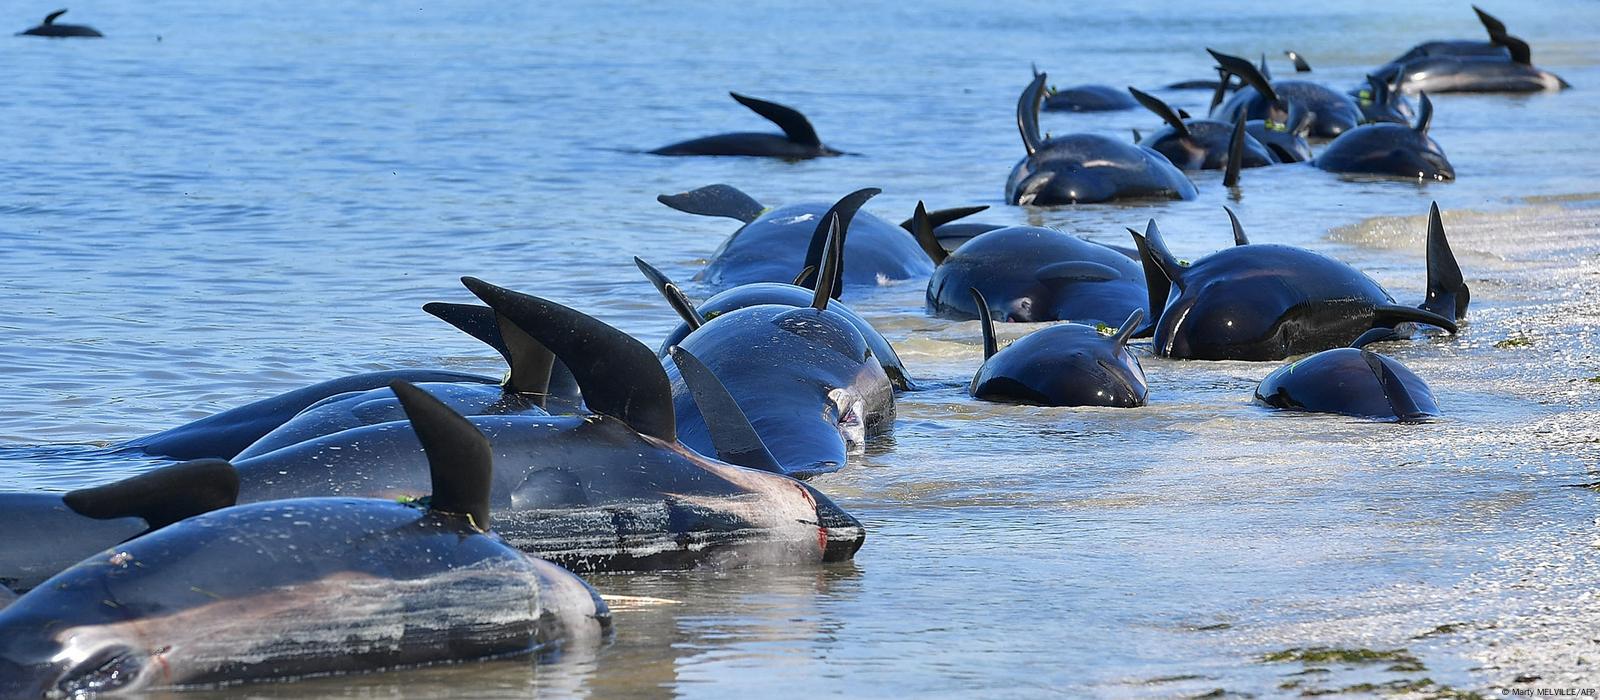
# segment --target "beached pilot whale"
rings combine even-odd
[[[1129,229],[1144,257],[1151,305],[1162,307],[1154,329],[1153,350],[1157,355],[1182,359],[1275,361],[1293,355],[1345,346],[1372,328],[1396,328],[1404,324],[1426,324],[1455,333],[1457,320],[1466,316],[1467,290],[1440,226],[1429,230],[1428,298],[1419,308],[1400,305],[1375,281],[1344,263],[1306,249],[1286,245],[1249,243],[1229,210],[1235,225],[1235,246],[1184,265],[1171,254],[1152,219],[1144,235]]]
[[[237,472],[223,460],[207,459],[166,466],[113,483],[59,494],[40,492],[0,494],[0,586],[25,593],[52,576],[102,549],[193,516],[235,504],[239,487]]]
[[[988,311],[1002,322],[1039,322],[1069,320],[1090,324],[1116,324],[1147,305],[1147,289],[1141,265],[1116,249],[1052,229],[1028,226],[1005,227],[979,234],[948,255],[930,232],[930,222],[920,203],[912,224],[930,257],[939,263],[924,293],[927,311],[936,317],[963,320],[978,318],[980,313],[968,289],[978,289],[989,303]]]
[[[1254,395],[1256,403],[1278,409],[1339,414],[1403,422],[1413,422],[1440,415],[1433,393],[1423,380],[1397,360],[1365,349],[1364,344],[1388,338],[1387,329],[1373,329],[1360,337],[1349,347],[1325,350],[1276,369],[1259,383]]]
[[[1335,173],[1379,175],[1419,180],[1450,181],[1455,180],[1455,171],[1439,144],[1428,134],[1433,116],[1433,104],[1425,92],[1420,97],[1415,125],[1388,123],[1366,124],[1343,134],[1332,142],[1311,162],[1318,168]]]
[[[1266,117],[1275,105],[1297,105],[1312,115],[1310,133],[1313,137],[1332,138],[1352,129],[1363,122],[1363,112],[1350,96],[1315,82],[1303,80],[1272,80],[1248,60],[1207,49],[1224,70],[1242,78],[1247,84],[1228,97],[1226,101],[1212,109],[1211,117],[1231,122],[1240,118],[1257,119]]]
[[[1117,111],[1133,109],[1139,106],[1124,92],[1111,86],[1096,84],[1084,84],[1061,89],[1051,86],[1046,89],[1041,109],[1047,111],[1092,112]],[[1032,69],[1033,76],[1038,76],[1039,72],[1035,64]]]
[[[106,550],[57,575],[0,612],[0,695],[7,697],[69,697],[140,692],[151,688],[295,678],[540,652],[598,644],[610,630],[610,613],[598,594],[570,572],[522,554],[490,532],[491,448],[470,423],[421,391],[399,382],[392,389],[404,402],[430,464],[431,496],[411,502],[353,498],[308,498],[235,506],[192,517]]]
[[[731,310],[705,322],[675,344],[696,357],[722,382],[774,456],[782,472],[800,479],[844,468],[850,453],[862,450],[868,437],[885,433],[892,427],[895,411],[893,386],[860,332],[848,318],[831,310],[829,290],[838,273],[840,242],[836,218],[830,217],[832,232],[819,281],[809,303],[803,307],[784,305],[754,305]],[[676,368],[669,366],[678,434],[683,443],[705,455],[713,450],[708,422]]]
[[[85,25],[63,24],[57,24],[56,20],[62,15],[66,13],[68,9],[61,9],[47,15],[41,24],[18,33],[19,36],[38,36],[56,38],[78,37],[87,38],[103,38],[103,33]]]
[[[468,417],[495,447],[495,469],[490,498],[498,533],[517,548],[576,570],[649,570],[715,564],[840,561],[851,558],[865,537],[861,525],[815,489],[778,473],[775,463],[734,464],[704,456],[678,442],[671,382],[654,352],[623,332],[568,307],[466,277],[463,282],[485,303],[562,359],[576,377],[589,414],[560,416],[510,415]],[[428,470],[410,425],[402,421],[349,429],[239,461],[241,502],[312,496],[413,497],[427,494]],[[712,432],[726,427],[710,421]]]
[[[1568,88],[1569,84],[1558,76],[1531,65],[1531,47],[1523,40],[1509,34],[1503,22],[1474,6],[1475,11],[1489,36],[1489,42],[1462,40],[1432,41],[1420,44],[1374,71],[1374,75],[1398,92],[1535,92]]]
[[[666,335],[658,350],[658,355],[666,357],[669,350],[690,333],[714,318],[734,310],[751,306],[769,304],[802,308],[812,305],[815,295],[814,289],[793,284],[765,282],[742,285],[717,293],[696,306],[682,291],[681,287],[660,271],[636,256],[635,264],[678,314],[682,322]],[[876,328],[842,302],[835,300],[828,304],[829,310],[846,318],[861,333],[871,352],[898,391],[916,390],[916,384],[891,345]]]
[[[1021,94],[1017,108],[1018,127],[1026,154],[1013,168],[1006,185],[1006,197],[1009,204],[1046,206],[1098,202],[1135,198],[1192,199],[1197,195],[1193,183],[1164,156],[1150,149],[1098,134],[1071,134],[1059,137],[1041,136],[1038,120],[1039,107],[1043,97],[1046,74],[1040,72]]]
[[[447,370],[423,369],[392,370],[353,375],[323,382],[237,407],[161,432],[124,442],[111,449],[177,460],[209,458],[232,459],[248,450],[254,454],[351,427],[397,419],[399,408],[387,386],[398,379],[424,386],[439,396],[447,397],[454,409],[467,414],[542,413],[550,398],[565,409],[578,404],[576,385],[566,367],[548,351],[486,308],[467,305],[432,303],[423,309],[496,349],[506,361],[509,369],[503,380]]]
[[[679,211],[704,216],[728,217],[744,223],[720,245],[696,279],[717,290],[758,282],[792,282],[796,273],[810,267],[815,272],[824,247],[826,232],[825,223],[830,213],[837,214],[846,237],[844,273],[840,281],[845,286],[872,286],[928,276],[933,268],[909,233],[870,213],[858,211],[865,202],[882,191],[876,188],[865,188],[847,195],[832,205],[813,202],[767,208],[732,186],[717,184],[674,195],[659,195],[657,201]]]
[[[1250,168],[1274,164],[1277,160],[1266,147],[1245,131],[1244,119],[1231,122],[1212,119],[1185,119],[1159,98],[1129,86],[1128,91],[1139,103],[1162,119],[1166,126],[1141,138],[1139,145],[1150,148],[1162,154],[1174,165],[1184,170],[1218,170],[1226,168],[1233,160],[1232,151],[1237,150],[1239,167]],[[1236,182],[1237,173],[1230,173],[1226,179]]]
[[[791,159],[805,159],[824,156],[836,156],[844,154],[822,144],[814,129],[802,113],[786,106],[730,92],[730,96],[759,115],[773,122],[783,130],[783,135],[754,132],[726,133],[694,139],[658,148],[649,152],[657,155],[680,156],[752,156]]]
[[[1013,342],[1003,349],[999,348],[987,302],[976,289],[970,289],[980,313],[985,361],[969,384],[969,395],[987,401],[1048,406],[1090,406],[1135,407],[1144,405],[1149,393],[1142,367],[1125,345],[1141,325],[1144,313],[1138,308],[1124,321],[1114,335],[1107,336],[1094,327],[1073,323],[1055,325],[1036,331]]]

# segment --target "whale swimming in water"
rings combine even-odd
[[[675,344],[696,357],[722,382],[785,473],[802,479],[845,467],[849,453],[861,450],[868,437],[890,430],[895,414],[893,386],[852,321],[830,310],[829,289],[838,272],[840,242],[835,217],[830,217],[831,236],[822,274],[810,303],[803,307],[784,305],[753,305],[731,310],[705,322]],[[712,449],[706,418],[676,368],[669,366],[679,438],[688,446],[705,454]]]
[[[813,305],[815,295],[814,289],[793,284],[766,282],[746,284],[719,292],[697,305],[688,299],[679,286],[664,274],[640,258],[635,257],[635,263],[680,316],[682,322],[667,334],[659,347],[658,355],[666,357],[670,348],[711,319],[734,310],[756,305],[771,304],[801,308]],[[916,390],[916,384],[891,345],[872,324],[837,299],[828,303],[828,309],[846,318],[861,334],[873,356],[880,364],[897,391]]]
[[[1364,121],[1361,109],[1350,96],[1318,83],[1302,80],[1272,80],[1248,60],[1207,49],[1223,69],[1242,78],[1247,84],[1210,112],[1212,117],[1231,122],[1239,118],[1256,119],[1268,116],[1275,105],[1297,105],[1312,115],[1310,135],[1321,138],[1332,138],[1352,129]]]
[[[1473,5],[1474,10],[1489,36],[1489,41],[1452,40],[1423,42],[1375,70],[1374,75],[1398,92],[1534,92],[1563,89],[1571,86],[1560,77],[1531,65],[1531,47],[1523,40],[1509,34],[1504,23]]]
[[[573,574],[518,552],[488,530],[492,449],[469,423],[421,391],[398,382],[392,389],[403,401],[429,461],[432,495],[412,503],[356,498],[308,498],[229,507],[192,517],[106,550],[57,575],[0,612],[0,695],[7,697],[67,697],[144,691],[152,688],[294,678],[552,651],[562,646],[595,646],[610,632],[610,612],[598,595]]]
[[[1144,235],[1129,229],[1144,258],[1151,306],[1162,306],[1154,327],[1153,350],[1157,355],[1183,359],[1228,360],[1270,360],[1347,345],[1368,330],[1415,322],[1456,332],[1455,322],[1466,315],[1467,291],[1441,228],[1429,229],[1428,298],[1419,308],[1400,305],[1375,281],[1344,263],[1306,249],[1276,244],[1249,244],[1236,224],[1236,245],[1184,266],[1170,253],[1152,219]]]
[[[1331,143],[1312,162],[1318,168],[1337,173],[1379,175],[1419,180],[1450,181],[1455,180],[1455,171],[1439,144],[1428,135],[1433,115],[1433,105],[1425,92],[1420,98],[1416,125],[1388,123],[1367,124],[1345,133]]]
[[[699,138],[662,147],[649,152],[656,155],[679,156],[755,156],[795,160],[844,154],[822,144],[813,127],[803,114],[786,106],[730,92],[732,98],[780,127],[784,135],[754,132],[728,133]]]
[[[990,314],[1004,322],[1036,322],[1071,320],[1086,323],[1116,323],[1147,304],[1146,287],[1142,266],[1116,249],[1051,229],[1028,226],[1005,227],[978,235],[948,255],[929,232],[930,225],[920,204],[914,221],[929,256],[939,262],[925,293],[926,309],[934,317],[964,320],[980,317],[969,289],[978,289],[988,301]]]
[[[108,546],[146,534],[189,517],[234,504],[239,488],[237,472],[223,460],[205,459],[166,466],[113,483],[60,494],[39,492],[0,494],[0,578],[0,586],[19,592],[29,591],[44,580]]]
[[[1174,165],[1184,170],[1209,170],[1223,169],[1229,165],[1231,151],[1238,150],[1238,167],[1251,168],[1274,164],[1277,160],[1266,147],[1243,131],[1245,125],[1210,119],[1185,119],[1159,98],[1129,86],[1128,91],[1142,105],[1162,119],[1167,125],[1141,139],[1139,145],[1153,149],[1165,156]],[[1230,174],[1228,179],[1236,181],[1236,174]]]
[[[1259,383],[1253,399],[1262,405],[1278,409],[1339,414],[1403,422],[1413,422],[1440,415],[1433,393],[1424,381],[1400,362],[1361,347],[1371,341],[1384,339],[1388,334],[1385,329],[1373,329],[1356,340],[1350,347],[1325,350],[1276,369]]]
[[[1007,181],[1006,197],[1009,204],[1045,206],[1099,202],[1135,198],[1192,199],[1197,195],[1193,183],[1165,157],[1153,150],[1098,134],[1075,134],[1047,138],[1041,135],[1038,122],[1039,107],[1043,97],[1046,74],[1040,72],[1022,93],[1017,106],[1018,127],[1026,154],[1014,167]]]
[[[66,8],[51,13],[45,17],[41,24],[18,33],[17,36],[37,36],[55,38],[67,38],[71,37],[90,38],[100,38],[104,36],[101,32],[85,25],[63,24],[57,24],[56,20],[67,12]]]
[[[602,322],[567,307],[466,277],[463,282],[484,302],[554,353],[574,373],[590,414],[570,416],[501,415],[468,417],[490,439],[496,454],[491,503],[499,534],[515,547],[575,570],[649,570],[719,564],[849,560],[865,539],[861,525],[814,488],[777,473],[776,464],[746,468],[701,455],[678,441],[672,387],[659,357],[636,340]],[[403,421],[350,429],[239,461],[241,502],[312,496],[413,497],[427,493],[427,471],[411,427]]]
[[[1050,406],[1092,406],[1133,407],[1145,405],[1148,389],[1142,367],[1126,346],[1143,319],[1143,309],[1135,309],[1114,335],[1108,336],[1091,326],[1073,323],[1055,325],[1036,331],[1013,342],[1003,349],[999,349],[987,302],[979,291],[972,288],[971,293],[980,312],[985,360],[969,385],[970,396],[987,401]]]
[[[696,279],[717,290],[758,282],[792,282],[797,271],[818,266],[826,238],[825,224],[830,213],[837,213],[846,236],[843,286],[867,287],[928,276],[933,268],[909,233],[870,213],[857,211],[866,201],[882,191],[872,187],[853,192],[833,204],[803,203],[768,209],[729,185],[712,185],[676,195],[659,195],[657,200],[674,209],[692,214],[733,218],[744,224],[720,245]]]

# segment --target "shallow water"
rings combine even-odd
[[[848,469],[813,482],[868,525],[869,541],[851,565],[592,578],[616,603],[617,640],[605,649],[538,666],[522,660],[249,688],[249,696],[489,696],[834,695],[1185,696],[1220,690],[1260,696],[1418,680],[1469,688],[1598,686],[1595,491],[1595,430],[1598,215],[1592,198],[1530,204],[1523,198],[1597,191],[1589,134],[1600,102],[1599,4],[1571,1],[1488,8],[1533,44],[1535,60],[1578,87],[1555,96],[1439,96],[1433,133],[1458,169],[1457,183],[1352,182],[1305,166],[1247,171],[1237,200],[1204,172],[1197,201],[1036,211],[1003,205],[1003,179],[1021,153],[1013,107],[1034,60],[1061,86],[1090,81],[1151,86],[1208,75],[1205,46],[1247,55],[1293,47],[1310,58],[1317,78],[1342,87],[1419,40],[1482,34],[1466,4],[1367,2],[1336,7],[1235,2],[1169,3],[964,5],[960,3],[696,6],[590,3],[545,7],[479,3],[400,8],[376,2],[273,8],[232,2],[75,6],[66,19],[98,26],[106,41],[5,40],[9,89],[0,102],[0,142],[9,183],[0,197],[0,400],[0,485],[62,489],[111,479],[140,465],[106,466],[91,450],[341,373],[418,365],[499,373],[497,356],[419,310],[424,301],[469,299],[454,280],[465,273],[576,305],[655,344],[674,320],[630,262],[638,254],[684,280],[735,226],[666,210],[653,196],[725,181],[770,204],[832,199],[865,185],[885,189],[866,209],[897,222],[922,198],[932,207],[993,204],[982,220],[1042,223],[1114,243],[1156,216],[1177,254],[1191,259],[1231,242],[1221,204],[1233,205],[1255,241],[1308,245],[1366,269],[1404,301],[1421,299],[1423,213],[1438,199],[1473,293],[1472,318],[1460,336],[1382,346],[1430,382],[1448,418],[1418,427],[1270,413],[1248,403],[1254,385],[1275,363],[1145,361],[1152,404],[1143,410],[1014,408],[973,403],[963,391],[981,356],[976,325],[924,318],[920,281],[848,298],[892,339],[911,371],[937,388],[902,397],[896,431]],[[769,128],[725,95],[730,88],[802,108],[828,144],[860,155],[802,163],[652,157],[637,152],[708,132]],[[1390,664],[1263,662],[1272,651],[1315,646],[1409,650],[1425,671],[1385,671]],[[1147,112],[1044,116],[1046,130],[1148,131],[1158,124]],[[1206,92],[1161,93],[1175,104],[1202,112]]]

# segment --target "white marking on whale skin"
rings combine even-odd
[[[583,635],[576,642],[598,639],[599,632],[585,632],[581,624],[539,625],[542,617],[572,620],[568,610],[555,610],[550,605],[571,606],[581,615],[600,617],[586,593],[580,606],[570,582],[548,570],[555,565],[527,560],[487,562],[417,579],[399,581],[351,572],[189,608],[165,616],[140,618],[109,624],[68,627],[54,636],[64,649],[59,658],[80,662],[106,647],[125,646],[143,658],[139,676],[120,691],[193,684],[290,677],[282,673],[236,676],[229,672],[251,667],[310,668],[309,676],[381,670],[362,666],[350,657],[363,654],[404,653],[429,663],[463,660],[446,655],[446,639],[474,638],[497,655],[532,652],[563,641],[539,633],[558,631]],[[540,600],[547,589],[553,600]]]
[[[778,224],[796,224],[809,222],[818,219],[817,215],[810,213],[806,213],[788,217],[776,217],[769,220]]]

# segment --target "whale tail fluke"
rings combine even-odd
[[[1427,237],[1427,296],[1420,308],[1447,318],[1460,321],[1466,317],[1470,299],[1470,292],[1445,234],[1440,211],[1436,202],[1431,205]]]
[[[674,345],[667,352],[677,368],[705,421],[718,459],[728,463],[780,474],[786,473],[765,445],[743,411],[715,374],[690,352]]]
[[[1138,103],[1157,116],[1170,126],[1179,134],[1185,137],[1190,136],[1190,132],[1182,114],[1173,110],[1169,104],[1152,95],[1129,85],[1128,91]]]
[[[1294,66],[1297,73],[1301,73],[1312,72],[1312,68],[1307,61],[1304,56],[1293,50],[1285,50],[1284,53],[1286,57],[1290,59]]]
[[[657,201],[669,207],[682,212],[698,215],[731,218],[748,224],[760,217],[767,210],[764,206],[738,189],[726,184],[713,184],[683,193],[658,195]]]
[[[67,492],[62,498],[66,505],[78,514],[97,519],[136,517],[143,519],[148,526],[147,533],[193,516],[234,505],[239,491],[239,475],[229,462],[219,459],[199,459],[164,467],[110,484]]]

